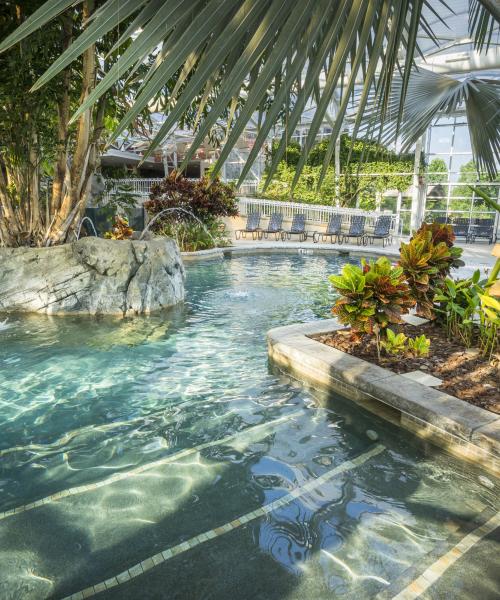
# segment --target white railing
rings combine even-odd
[[[107,181],[110,188],[105,197],[108,198],[113,194],[113,190],[119,186],[126,185],[131,187],[131,193],[135,194],[141,201],[145,201],[149,195],[153,184],[162,182],[163,178],[128,178],[124,179],[108,179]],[[258,182],[252,180],[248,181],[244,181],[241,185],[240,188],[236,191],[237,195],[254,194],[257,192],[258,186]],[[227,183],[236,183],[238,180],[230,181],[228,179]]]
[[[396,214],[389,211],[367,211],[360,209],[331,206],[278,201],[264,199],[244,197],[238,199],[240,215],[245,216],[253,212],[258,212],[267,217],[274,213],[279,213],[283,215],[285,219],[292,219],[295,214],[306,214],[306,221],[327,224],[332,214],[342,214],[344,224],[349,224],[353,216],[358,215],[366,216],[366,226],[373,226],[377,218],[382,215],[389,215],[393,218],[391,228],[394,232],[396,224]]]

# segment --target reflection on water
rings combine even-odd
[[[340,268],[341,259],[332,257],[276,255],[238,258],[188,267],[187,302],[166,313],[146,318],[14,317],[0,331],[0,512],[28,505],[24,512],[0,519],[0,598],[59,598],[115,575],[160,551],[234,519],[286,495],[373,447],[366,430],[375,430],[387,451],[301,495],[267,515],[173,559],[131,582],[102,595],[111,598],[164,597],[164,589],[176,589],[176,598],[372,598],[483,511],[496,507],[498,482],[492,491],[479,484],[479,471],[433,450],[349,402],[315,395],[268,371],[265,332],[273,326],[327,317],[334,297],[326,276]],[[29,504],[48,498],[43,506]]]

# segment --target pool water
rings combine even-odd
[[[433,448],[351,402],[310,391],[269,368],[265,338],[268,328],[327,317],[334,297],[326,276],[341,269],[343,258],[284,254],[209,261],[187,267],[186,302],[163,315],[122,320],[63,317],[12,316],[0,332],[0,600],[81,597],[184,600],[382,598],[402,595],[415,577],[474,529],[498,514],[498,481],[489,476],[485,487],[484,473]],[[496,597],[495,555],[481,547],[481,568],[474,580],[474,596],[451,569],[421,597],[485,598]]]

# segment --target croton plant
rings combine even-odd
[[[424,223],[414,235],[408,243],[401,243],[399,265],[403,269],[404,276],[410,287],[412,296],[416,299],[416,312],[419,316],[429,319],[435,319],[434,298],[436,293],[442,286],[451,269],[464,265],[460,258],[463,249],[454,246],[455,235],[451,225],[434,223],[429,224]]]
[[[337,300],[332,311],[341,323],[350,326],[354,334],[376,333],[387,328],[389,324],[398,324],[402,322],[401,316],[406,313],[415,305],[415,301],[412,297],[410,288],[405,280],[405,275],[402,267],[394,267],[387,257],[381,257],[376,262],[363,260],[361,267],[351,264],[345,264],[340,275],[332,275],[329,279],[333,286],[341,295]]]

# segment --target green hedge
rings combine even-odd
[[[368,209],[375,209],[375,197],[378,192],[382,194],[390,190],[406,191],[412,185],[412,175],[402,176],[394,173],[412,173],[414,166],[414,153],[398,155],[379,144],[354,140],[346,134],[342,134],[340,140],[340,159],[341,175],[339,183],[339,201],[341,206],[354,206],[359,198],[359,206]],[[291,185],[295,175],[295,169],[301,154],[301,146],[296,142],[291,142],[286,151],[285,155],[267,189],[263,191],[265,176],[259,189],[259,195],[275,200],[288,201],[292,200],[312,204],[332,204],[336,195],[336,186],[333,159],[319,191],[318,182],[329,140],[323,140],[313,147],[292,196]],[[269,159],[276,153],[279,142],[273,142]],[[384,173],[382,176],[367,176],[371,173]]]
[[[340,178],[339,185],[339,201],[341,206],[354,206],[358,196],[360,207],[370,210],[375,208],[375,197],[377,192],[383,193],[389,190],[405,191],[411,186],[412,176],[395,175],[392,173],[413,172],[413,161],[381,162],[374,162],[362,163],[359,170],[360,176],[357,175],[358,165],[354,164],[349,167]],[[291,193],[291,186],[295,173],[294,167],[281,162],[274,177],[264,193],[263,189],[264,179],[259,189],[260,195],[266,198],[283,201],[294,201],[312,204],[332,204],[336,194],[335,183],[335,172],[333,167],[329,167],[321,188],[317,189],[320,174],[321,166],[305,166],[296,186],[292,198]],[[384,173],[384,176],[366,176],[371,173]]]

